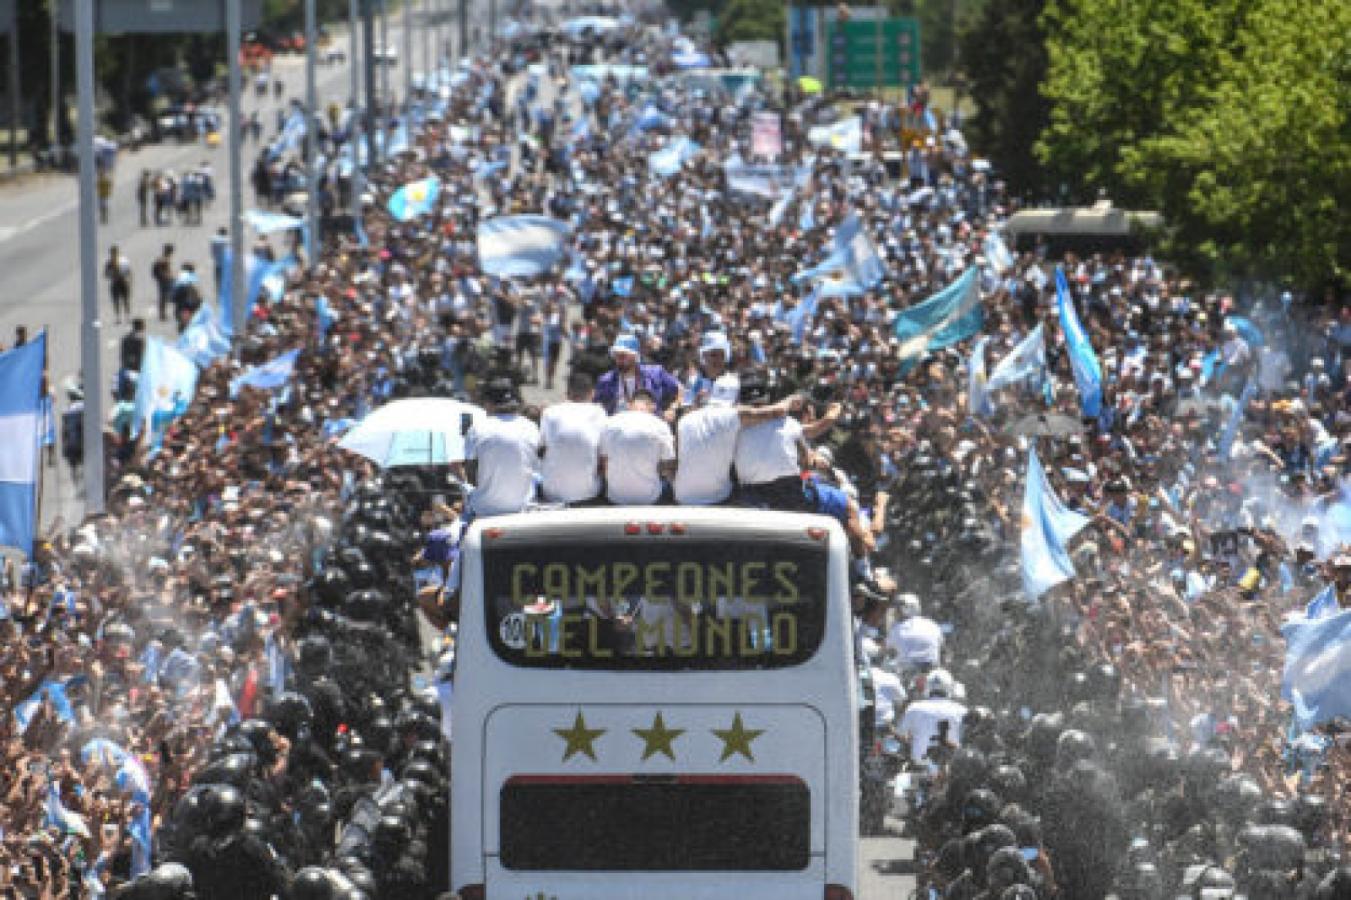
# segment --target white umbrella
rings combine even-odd
[[[344,436],[337,446],[371,459],[383,468],[402,466],[439,465],[464,460],[466,423],[481,421],[487,414],[478,406],[447,398],[421,397],[397,400],[370,413]]]

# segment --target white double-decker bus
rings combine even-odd
[[[845,535],[834,521],[815,516],[721,508],[654,507],[568,510],[493,518],[475,524],[463,544],[460,621],[453,710],[451,885],[464,899],[542,897],[552,900],[766,898],[852,899],[856,888],[858,736]]]

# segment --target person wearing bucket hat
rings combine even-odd
[[[609,415],[628,409],[637,393],[644,390],[654,398],[658,412],[665,412],[678,398],[680,387],[678,380],[661,365],[640,363],[641,345],[638,335],[628,333],[617,336],[610,349],[614,366],[596,382],[593,401],[601,405]]]

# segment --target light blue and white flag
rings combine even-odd
[[[1021,566],[1024,591],[1031,600],[1076,574],[1067,549],[1068,542],[1091,521],[1089,517],[1065,508],[1056,496],[1047,480],[1035,448],[1030,448],[1021,521]]]
[[[1227,324],[1232,324],[1245,342],[1255,349],[1265,346],[1265,338],[1261,330],[1249,319],[1243,316],[1231,315],[1225,319]]]
[[[792,309],[788,311],[784,318],[791,328],[791,339],[794,344],[801,344],[807,324],[815,315],[820,297],[819,291],[814,291],[804,298]]]
[[[53,780],[48,783],[47,797],[44,807],[46,827],[56,827],[63,835],[76,835],[89,840],[92,836],[84,817],[66,809],[61,799],[57,782]]]
[[[707,54],[696,50],[689,50],[672,54],[672,63],[678,68],[685,70],[707,68],[711,67],[711,60]]]
[[[1300,728],[1306,730],[1339,716],[1351,716],[1351,609],[1313,620],[1301,618],[1289,621],[1281,627],[1287,642],[1287,649],[1282,682],[1282,696],[1295,706],[1295,718]]]
[[[478,180],[486,180],[490,178],[495,174],[508,168],[509,164],[508,160],[485,160],[476,166],[473,172],[473,177]]]
[[[230,339],[221,329],[217,310],[208,302],[203,302],[180,337],[177,348],[201,368],[206,368],[215,360],[229,353]]]
[[[1227,464],[1230,458],[1233,445],[1245,414],[1248,405],[1257,392],[1256,380],[1250,378],[1236,402],[1229,418],[1222,429],[1218,442],[1218,457],[1221,464]]]
[[[994,409],[988,395],[985,355],[985,348],[989,340],[988,336],[981,336],[973,345],[968,363],[968,414],[974,417],[986,417],[993,414]]]
[[[669,141],[666,146],[650,155],[648,161],[650,173],[659,177],[670,177],[678,173],[685,163],[698,152],[699,146],[687,137],[682,135]]]
[[[147,338],[133,411],[132,434],[133,438],[148,428],[152,437],[152,446],[157,444],[160,433],[169,422],[186,412],[194,396],[199,370],[196,363],[187,354],[152,336]]]
[[[860,116],[852,116],[831,124],[811,128],[808,133],[808,141],[812,146],[847,153],[861,153],[862,133],[862,120]]]
[[[294,153],[300,150],[307,128],[305,112],[301,109],[295,108],[285,122],[279,136],[269,149],[269,154],[273,159],[289,152]]]
[[[893,333],[901,343],[898,353],[902,374],[909,371],[931,350],[938,350],[974,336],[984,323],[977,268],[971,267],[959,278],[927,300],[900,313],[893,324]]]
[[[987,390],[992,393],[1005,387],[1025,382],[1035,382],[1039,386],[1046,377],[1047,361],[1043,331],[1043,325],[1039,323],[1007,356],[1002,359],[990,374],[987,385]]]
[[[1313,598],[1305,608],[1304,617],[1309,620],[1315,620],[1336,614],[1341,611],[1336,591],[1335,585],[1329,584]]]
[[[265,210],[251,209],[244,212],[244,218],[248,225],[259,235],[268,235],[278,232],[301,229],[305,224],[305,220],[300,217],[289,216],[283,213]]]
[[[631,128],[632,134],[671,126],[671,119],[653,103],[648,102],[639,112]]]
[[[139,803],[127,827],[131,843],[130,875],[133,880],[151,871],[153,852],[153,830],[148,798],[145,802]]]
[[[50,701],[53,712],[58,720],[67,723],[74,721],[75,717],[73,708],[66,693],[67,682],[47,678],[30,696],[15,707],[14,714],[20,734],[26,731],[44,698]]]
[[[823,296],[849,296],[863,293],[877,285],[886,275],[885,267],[857,214],[851,212],[837,228],[829,255],[819,264],[792,277],[795,284],[813,280],[818,283]]]
[[[1002,238],[998,233],[992,230],[988,232],[984,240],[984,256],[996,274],[1003,275],[1014,267],[1015,261]]]
[[[1102,380],[1101,369],[1093,347],[1078,318],[1062,269],[1057,266],[1055,278],[1060,321],[1065,338],[1075,382],[1080,394],[1081,411],[1087,417],[1096,418],[1101,413],[1102,395]]]
[[[31,557],[35,525],[37,476],[40,459],[39,446],[43,431],[42,375],[46,364],[46,330],[22,346],[0,354],[0,545],[15,547]]]
[[[777,199],[785,194],[793,191],[797,173],[792,166],[772,164],[748,164],[738,156],[733,156],[724,163],[724,174],[728,191],[762,197],[768,199]]]
[[[230,395],[235,398],[245,386],[261,390],[272,390],[283,386],[291,379],[299,355],[301,351],[297,348],[284,353],[262,365],[252,366],[244,373],[231,380],[230,387]]]
[[[434,210],[441,191],[441,182],[435,175],[406,184],[395,190],[388,200],[387,209],[396,220],[406,222]]]
[[[567,253],[566,242],[570,232],[566,223],[543,215],[528,214],[493,218],[480,223],[477,235],[477,245],[481,270],[486,274],[504,278],[531,277],[544,273],[564,259]]]

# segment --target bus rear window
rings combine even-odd
[[[487,632],[490,644],[503,660],[522,667],[616,670],[724,670],[778,668],[800,664],[817,651],[824,631],[828,556],[824,547],[807,543],[751,541],[617,541],[606,544],[553,542],[483,548],[483,561]]]

